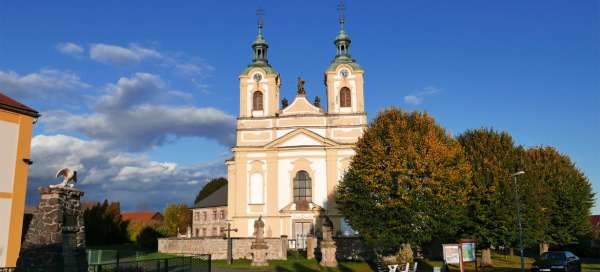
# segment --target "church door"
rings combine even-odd
[[[299,249],[306,249],[306,240],[309,233],[310,235],[312,228],[312,223],[308,222],[295,222],[294,225],[294,237],[296,240],[296,248]]]

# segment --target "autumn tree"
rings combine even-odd
[[[183,204],[171,203],[164,210],[164,217],[163,226],[167,236],[174,236],[179,233],[183,234],[187,231],[187,227],[191,225],[191,212],[187,205]]]
[[[560,153],[553,147],[537,147],[528,149],[525,154],[525,172],[521,184],[529,188],[536,190],[526,195],[542,195],[546,197],[537,199],[529,204],[534,206],[540,211],[536,214],[530,216],[544,216],[547,220],[543,233],[539,234],[538,242],[546,245],[540,247],[547,249],[548,245],[563,246],[576,242],[578,237],[589,234],[591,226],[589,220],[594,198],[590,182],[585,176],[575,165],[568,156]]]
[[[515,145],[511,136],[505,132],[498,132],[491,129],[482,128],[467,131],[457,137],[472,168],[472,185],[469,192],[468,217],[464,231],[466,235],[476,239],[479,247],[483,249],[482,254],[482,265],[492,265],[490,246],[512,246],[516,237],[515,207],[514,203],[515,197],[511,174],[518,170],[522,155],[522,148]]]
[[[426,113],[416,112],[404,112],[397,108],[390,108],[380,113],[371,123],[357,143],[355,149],[356,153],[347,172],[337,188],[336,197],[337,207],[345,217],[352,228],[358,231],[367,242],[377,248],[396,251],[402,244],[411,243],[416,244],[436,238],[454,237],[462,224],[469,185],[470,168],[464,157],[460,144],[455,140]]]
[[[195,199],[194,203],[197,203],[210,195],[228,183],[227,179],[223,177],[219,177],[211,180],[203,186],[203,187],[198,193]]]

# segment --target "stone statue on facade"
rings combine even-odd
[[[314,102],[314,106],[319,107],[320,109],[321,105],[321,101],[319,96],[316,96]]]
[[[251,250],[253,258],[252,261],[252,266],[268,266],[267,258],[268,250],[268,246],[264,239],[264,229],[265,225],[261,214],[254,224],[254,234],[253,232],[254,240],[251,246]]]
[[[337,261],[335,257],[336,255],[336,244],[333,238],[333,223],[328,216],[324,216],[322,226],[322,239],[320,243],[321,252],[322,258],[320,264],[326,267],[337,267]]]
[[[306,94],[304,86],[305,82],[301,77],[298,77],[297,86],[297,94],[301,95],[305,95]]]
[[[59,170],[56,175],[57,178],[62,176],[64,180],[60,183],[55,185],[51,185],[48,187],[53,188],[64,188],[66,187],[73,188],[75,184],[77,181],[77,172],[71,169],[67,168],[62,168],[64,169]]]
[[[283,98],[281,102],[282,104],[282,109],[286,108],[289,104],[288,100],[285,98]]]

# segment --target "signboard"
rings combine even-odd
[[[443,253],[444,261],[448,264],[460,264],[460,248],[458,244],[443,244]]]
[[[461,243],[462,251],[462,256],[463,262],[474,262],[476,261],[475,250],[475,243],[473,242],[469,242],[465,243]]]

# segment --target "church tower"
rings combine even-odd
[[[344,19],[344,6],[342,2],[338,7],[340,31],[335,39],[336,53],[335,57],[325,72],[325,83],[327,88],[328,114],[364,113],[364,108],[363,77],[364,72],[362,68],[350,54],[351,37],[344,30],[345,17]]]
[[[279,93],[280,81],[279,74],[276,70],[272,68],[268,61],[268,44],[263,35],[262,9],[257,11],[258,19],[258,33],[256,38],[252,45],[252,49],[253,53],[252,62],[239,76],[240,86],[240,117],[260,117],[275,116],[279,109]]]

